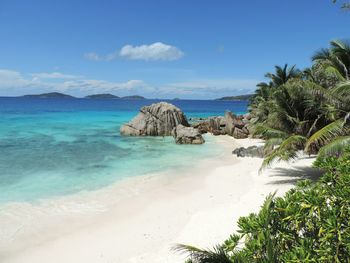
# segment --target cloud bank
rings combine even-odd
[[[77,79],[82,77],[83,76],[71,75],[67,74],[63,74],[59,72],[55,72],[49,73],[44,72],[42,73],[35,73],[31,74],[34,78],[49,79]]]
[[[0,96],[14,96],[26,94],[46,92],[51,92],[55,91],[68,93],[77,96],[81,96],[93,93],[130,93],[148,90],[147,85],[141,80],[130,80],[123,82],[113,82],[109,81],[84,78],[82,76],[70,75],[57,72],[47,73],[35,73],[26,75],[16,71],[4,69],[0,69]]]
[[[121,96],[137,94],[150,98],[173,98],[175,97],[197,99],[212,99],[224,96],[228,96],[252,93],[255,89],[255,84],[261,81],[246,79],[200,79],[182,82],[169,83],[154,85],[147,83],[143,80],[133,79],[122,82],[117,82],[87,78],[72,74],[66,74],[59,72],[46,72],[27,74],[23,74],[17,71],[5,69],[0,69],[0,96],[14,96],[26,94],[40,93],[57,91],[67,93],[76,96],[84,96],[89,94],[104,93],[110,93]]]
[[[178,48],[174,46],[165,44],[161,42],[156,42],[149,45],[142,45],[138,46],[128,45],[123,46],[120,50],[113,53],[107,54],[106,56],[102,56],[94,52],[85,53],[84,56],[87,60],[100,61],[104,60],[107,61],[114,60],[120,58],[132,60],[157,61],[171,61],[180,59],[184,56],[184,52]]]

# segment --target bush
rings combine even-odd
[[[316,160],[315,166],[326,171],[318,182],[302,181],[293,189],[286,193],[284,197],[275,197],[271,195],[267,198],[259,213],[240,218],[238,222],[239,230],[237,234],[231,235],[229,239],[212,251],[206,251],[183,245],[178,246],[178,250],[190,252],[189,262],[195,263],[200,262],[264,262],[268,263],[275,262],[350,262],[350,152],[349,150],[340,158],[330,157]],[[222,259],[218,260],[218,252]]]

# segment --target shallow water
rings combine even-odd
[[[84,190],[94,190],[113,183],[122,178],[156,172],[188,166],[201,159],[215,156],[221,152],[222,148],[215,143],[215,138],[209,137],[204,145],[176,145],[171,137],[122,137],[119,133],[120,125],[136,115],[140,107],[155,102],[155,100],[98,100],[76,99],[46,99],[0,98],[0,203],[15,201],[35,201],[45,198],[75,193]],[[230,110],[238,114],[245,113],[247,109],[247,102],[199,101],[184,101],[170,101],[181,108],[188,117],[204,117],[223,114],[225,110]]]

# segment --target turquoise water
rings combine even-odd
[[[141,106],[150,104],[155,101],[89,100],[78,99],[74,100],[0,98],[0,202],[21,201],[34,201],[47,198],[75,193],[84,190],[94,190],[108,185],[126,177],[134,176],[187,166],[199,160],[220,154],[222,148],[215,144],[215,138],[209,138],[204,145],[176,145],[171,137],[122,137],[119,133],[120,125],[134,117]],[[226,110],[232,110],[238,113],[244,113],[247,107],[246,102],[183,101],[172,101],[185,111],[187,117],[203,117],[222,114]]]

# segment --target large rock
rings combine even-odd
[[[232,136],[237,139],[247,138],[251,132],[249,127],[250,123],[251,116],[249,114],[241,115],[236,115],[229,111],[226,111],[224,116],[216,116],[198,120],[198,122],[191,125],[195,128],[198,128],[201,134],[208,132],[212,133],[214,135],[224,135],[226,134]]]
[[[209,125],[209,132],[210,132],[215,135],[225,134],[225,130],[226,124],[225,118],[221,116],[217,116],[213,117],[210,117],[208,121]]]
[[[128,123],[124,125],[120,128],[120,132],[122,135],[135,136],[171,136],[174,128],[180,124],[187,127],[190,126],[184,114],[180,109],[173,105],[165,102],[161,102],[146,106],[142,107],[138,115]]]
[[[215,117],[210,117],[205,119],[201,119],[197,122],[192,124],[192,127],[197,128],[201,134],[203,134],[209,132],[213,134],[214,135],[218,135],[225,134],[225,129],[226,123],[224,117],[220,116],[213,116]]]
[[[186,127],[180,124],[173,130],[173,137],[175,138],[175,142],[178,144],[203,144],[205,141],[202,136],[198,129],[196,129],[192,127]]]
[[[264,148],[263,146],[251,146],[247,148],[242,147],[238,148],[236,148],[232,153],[236,155],[238,156],[236,157],[256,157],[263,158],[265,153]]]
[[[226,126],[225,127],[225,133],[232,136],[235,128],[234,121],[235,123],[235,117],[232,112],[226,111],[224,117]]]
[[[241,139],[248,138],[248,134],[244,131],[246,130],[243,130],[237,127],[235,127],[232,135],[235,139]]]
[[[191,126],[195,128],[202,134],[206,134],[205,133],[209,132],[209,122],[207,121],[201,121],[203,122],[196,123]]]
[[[245,119],[244,119],[243,115],[235,115],[231,112],[230,111],[226,111],[225,114],[225,119],[226,125],[225,130],[226,134],[230,135],[238,138],[237,134],[240,134],[241,130],[250,122]],[[238,127],[239,130],[235,131]],[[235,136],[236,133],[236,137]]]

